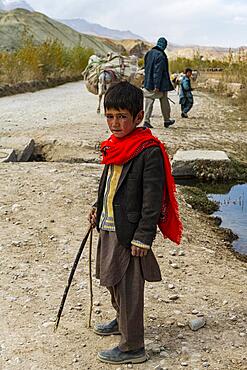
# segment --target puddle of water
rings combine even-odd
[[[239,238],[232,243],[233,248],[238,252],[242,254],[247,255],[247,184],[239,184],[231,187],[230,190],[223,194],[208,194],[209,198],[219,203],[219,210],[212,214],[221,218],[222,220],[221,227],[231,229]]]

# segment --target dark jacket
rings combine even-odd
[[[169,72],[168,61],[166,54],[162,50],[157,47],[153,47],[145,56],[144,63],[145,70],[144,87],[148,90],[153,90],[157,88],[162,92],[174,90],[174,88],[170,80]]]
[[[113,201],[113,207],[116,232],[118,240],[123,246],[130,247],[132,240],[137,240],[147,245],[151,246],[156,234],[157,224],[160,215],[165,177],[164,179],[164,167],[162,154],[159,147],[151,147],[145,149],[136,157],[123,166],[123,168]],[[107,176],[108,166],[105,166],[102,175],[99,186],[97,206],[97,214],[96,225],[99,230],[99,223],[102,210],[104,193]]]

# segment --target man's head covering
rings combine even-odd
[[[161,50],[165,50],[167,46],[167,41],[164,37],[160,37],[157,42],[156,46],[160,48]]]

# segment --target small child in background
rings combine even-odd
[[[193,96],[192,92],[191,83],[192,69],[190,68],[186,68],[184,74],[184,75],[181,81],[179,95],[179,104],[181,104],[181,117],[184,118],[188,118],[188,113],[191,109],[193,105]]]

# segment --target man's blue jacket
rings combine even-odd
[[[161,49],[156,46],[149,51],[145,56],[144,62],[145,72],[144,87],[148,90],[153,90],[156,88],[163,92],[174,90],[174,88],[170,80],[169,72],[168,61],[166,54]]]

